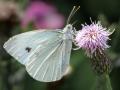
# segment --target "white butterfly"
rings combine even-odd
[[[48,82],[55,81],[61,79],[64,75],[66,70],[69,65],[70,56],[72,47],[73,35],[73,26],[70,24],[69,24],[62,30],[63,29],[53,30],[46,30],[48,29],[42,30],[36,30],[27,32],[14,36],[7,41],[4,45],[5,50],[12,56],[22,64],[25,65],[26,69],[30,76],[39,81]],[[69,18],[73,15],[73,11],[76,12],[78,8],[75,11],[75,7],[74,7],[70,14]]]

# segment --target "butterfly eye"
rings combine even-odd
[[[68,26],[67,24],[67,29],[70,30],[74,29],[73,28],[71,24],[69,24]]]
[[[30,52],[32,48],[28,47],[26,47],[25,50],[29,53]]]

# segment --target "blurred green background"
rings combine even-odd
[[[108,42],[111,47],[107,50],[107,54],[111,59],[113,63],[113,67],[111,72],[110,75],[111,82],[113,89],[114,90],[120,90],[120,38],[120,0],[0,0],[0,90],[93,90],[94,86],[96,82],[96,75],[93,73],[89,59],[86,56],[82,50],[72,51],[71,58],[70,62],[72,70],[71,73],[70,73],[61,80],[57,82],[49,83],[45,83],[37,81],[30,77],[25,70],[25,67],[19,63],[6,53],[3,47],[4,42],[6,41],[12,36],[23,32],[40,28],[42,22],[43,24],[44,20],[42,21],[40,17],[40,27],[38,27],[35,25],[37,21],[34,22],[30,21],[30,24],[21,26],[23,25],[20,24],[24,22],[23,18],[26,16],[24,14],[28,15],[29,18],[30,13],[27,14],[26,8],[29,8],[31,3],[36,2],[43,2],[52,6],[57,10],[52,14],[54,19],[54,14],[59,16],[60,15],[63,17],[61,23],[63,23],[59,27],[63,28],[65,24],[65,22],[73,6],[81,6],[80,10],[77,13],[72,19],[71,22],[73,22],[77,19],[77,23],[74,25],[79,31],[81,28],[81,24],[85,23],[90,24],[90,16],[94,22],[100,20],[103,26],[108,28],[109,29],[115,29],[115,32],[110,36],[111,40]],[[60,17],[56,18],[57,22],[59,22],[59,18]],[[49,20],[48,19],[48,23],[52,22],[54,25],[54,21],[49,22]],[[53,27],[50,28],[57,28],[57,26]],[[44,12],[46,13],[48,11],[44,11],[43,14]]]

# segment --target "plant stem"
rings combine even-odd
[[[96,78],[94,85],[91,90],[112,90],[111,84],[110,81],[109,75],[105,74],[104,75],[98,76]]]
[[[111,84],[110,80],[109,75],[106,75],[106,82],[107,86],[106,84],[108,90],[112,90]]]

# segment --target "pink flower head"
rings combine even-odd
[[[32,23],[34,24],[35,28],[39,29],[46,28],[53,29],[58,28],[62,28],[64,24],[64,17],[60,14],[59,14],[54,6],[48,4],[41,1],[33,1],[33,3],[32,1],[30,5],[28,5],[28,6],[23,17],[22,22],[22,27],[27,27],[29,23],[33,22]]]
[[[95,23],[94,22],[90,25],[84,25],[82,26],[82,30],[78,31],[78,32],[75,39],[76,43],[79,47],[80,48],[82,48],[86,50],[87,55],[91,55],[92,54],[97,50],[103,50],[107,48],[109,48],[109,46],[107,44],[107,40],[109,40],[109,35],[112,33],[106,30],[108,29],[101,27],[103,26],[99,23],[101,22]]]

